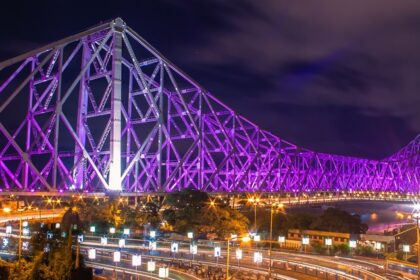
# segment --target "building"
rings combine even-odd
[[[334,245],[349,244],[349,240],[358,240],[356,235],[353,239],[353,235],[349,233],[345,233],[333,232],[313,230],[309,230],[289,229],[287,239],[290,240],[298,241],[302,242],[302,239],[305,237],[309,239],[309,245],[328,245],[325,240],[331,240],[331,245],[334,246]]]

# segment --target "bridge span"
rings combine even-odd
[[[327,194],[327,200],[331,193],[368,194],[378,198],[382,195],[396,199],[419,193],[420,177],[419,136],[396,153],[382,160],[374,160],[320,153],[297,146],[259,127],[234,111],[182,71],[155,49],[121,19],[117,18],[66,38],[0,63],[0,191],[4,194],[41,194],[60,195],[78,193],[85,195],[115,192],[125,195],[136,195],[173,192],[188,188],[193,188],[213,193],[276,193],[301,198],[308,194]]]

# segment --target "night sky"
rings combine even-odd
[[[383,0],[341,1],[219,0],[86,1],[56,1],[8,1],[8,7],[3,6],[0,18],[0,61],[81,31],[99,23],[119,16],[163,54],[225,103],[260,126],[291,142],[317,151],[373,158],[386,157],[405,145],[420,132],[420,0],[390,1]]]

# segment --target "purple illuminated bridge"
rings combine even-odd
[[[46,46],[0,63],[0,188],[2,192],[43,193],[63,193],[82,192],[165,193],[191,188],[220,193],[269,192],[294,194],[321,192],[387,192],[409,194],[418,193],[420,175],[419,136],[391,157],[379,161],[319,153],[296,146],[264,130],[232,110],[165,58],[119,18]]]

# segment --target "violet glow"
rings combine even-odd
[[[40,49],[0,63],[0,74],[9,73],[5,80],[0,81],[0,143],[5,143],[0,149],[0,191],[51,192],[93,192],[118,191],[138,193],[151,192],[170,192],[193,188],[209,192],[282,192],[289,193],[361,191],[419,193],[420,167],[420,136],[392,156],[379,161],[319,153],[296,146],[262,129],[242,116],[238,115],[164,57],[119,18]],[[11,115],[21,122],[17,127],[7,124]],[[99,80],[103,86],[94,86]]]

